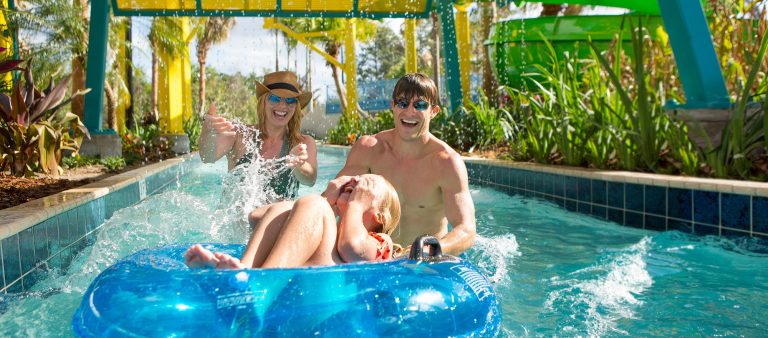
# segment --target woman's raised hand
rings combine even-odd
[[[289,153],[289,157],[287,161],[287,166],[291,168],[299,167],[305,163],[309,158],[306,144],[301,143],[292,148]]]
[[[208,111],[203,123],[203,131],[211,133],[216,136],[217,141],[223,141],[222,138],[230,138],[234,140],[236,135],[235,126],[232,122],[228,121],[227,119],[216,114],[216,110],[215,105],[211,104]]]

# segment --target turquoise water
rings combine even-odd
[[[487,187],[470,186],[476,205],[479,235],[475,247],[466,254],[493,282],[502,304],[503,322],[500,336],[737,336],[756,337],[768,335],[764,314],[768,312],[768,257],[741,249],[750,244],[708,237],[701,238],[674,232],[658,233],[624,227],[565,211],[548,202],[508,195]],[[179,184],[136,205],[119,211],[103,225],[95,245],[83,251],[67,271],[54,271],[27,293],[9,296],[0,303],[0,337],[52,337],[71,336],[70,320],[91,280],[101,271],[119,259],[141,248],[181,242],[221,241],[246,242],[241,210],[250,206],[229,207],[218,205],[222,195],[233,193],[220,184],[226,176],[226,164],[221,161],[215,165],[203,165],[181,179]],[[322,149],[319,157],[320,165],[318,183],[312,188],[301,187],[301,194],[321,192],[343,163],[345,154],[335,149]]]

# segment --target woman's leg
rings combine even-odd
[[[251,221],[252,233],[247,246],[241,258],[241,263],[247,267],[260,267],[272,249],[294,203],[291,201],[285,201],[271,204],[257,209],[249,215],[249,221],[255,219],[251,216],[259,216],[259,222],[255,224]]]
[[[261,267],[294,267],[306,265],[330,265],[339,261],[335,253],[336,231],[336,220],[332,209],[325,198],[318,195],[311,195],[303,197],[296,201],[277,238],[271,251]]]

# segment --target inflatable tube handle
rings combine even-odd
[[[442,257],[442,253],[441,246],[438,239],[436,237],[429,235],[423,235],[416,238],[411,247],[411,250],[409,255],[409,259],[416,260],[425,260],[423,249],[424,246],[429,246],[430,248],[428,255],[429,256],[425,258],[430,258],[430,260],[437,258],[438,259]]]

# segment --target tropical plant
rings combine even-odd
[[[627,142],[636,148],[640,159],[645,167],[653,170],[657,167],[664,144],[663,140],[660,136],[665,117],[661,109],[661,102],[663,102],[663,95],[654,95],[654,90],[649,88],[650,79],[645,68],[645,52],[651,40],[646,31],[643,30],[642,20],[639,20],[638,29],[634,28],[633,20],[629,18],[629,24],[632,38],[633,54],[632,62],[633,66],[632,73],[636,92],[632,93],[624,87],[620,79],[620,75],[615,72],[614,67],[599,51],[597,47],[590,41],[590,45],[597,59],[603,67],[621,101],[621,106],[625,111],[625,116],[629,118],[624,126],[625,130],[629,130],[633,132],[627,133],[628,139],[619,138],[619,142]]]
[[[183,128],[186,135],[188,136],[190,144],[190,150],[194,151],[198,149],[198,143],[202,130],[202,122],[198,114],[192,114],[191,118],[183,120]]]
[[[339,124],[328,132],[328,142],[333,144],[348,145],[352,145],[360,137],[366,135],[372,135],[384,130],[394,128],[394,118],[391,110],[378,113],[374,116],[370,118],[356,119],[352,119],[345,115],[341,116]]]
[[[33,74],[40,78],[48,78],[58,71],[62,64],[70,63],[72,71],[72,93],[85,89],[85,64],[87,52],[88,38],[87,7],[89,3],[85,0],[28,0],[16,2],[16,11],[10,11],[8,17],[13,29],[22,31],[26,34],[20,36],[20,53],[23,59],[34,58],[38,60],[33,67]],[[72,112],[81,117],[83,116],[83,96],[73,98]]]
[[[85,94],[87,90],[76,92],[67,98],[67,87],[72,75],[67,76],[57,84],[51,79],[50,83],[42,92],[35,86],[29,62],[24,70],[24,78],[16,83],[10,95],[0,93],[0,149],[0,172],[10,169],[14,176],[30,176],[38,169],[57,178],[60,173],[59,163],[61,159],[63,150],[79,151],[83,136],[89,137],[88,131],[77,116],[70,112],[59,112],[60,108],[70,102],[73,97]]]
[[[115,172],[121,170],[126,167],[126,162],[124,158],[117,156],[111,156],[100,160],[99,163],[109,172]]]
[[[766,104],[766,99],[758,103],[749,103],[754,97],[751,92],[755,87],[765,89],[768,82],[765,78],[759,85],[755,86],[758,76],[768,48],[768,36],[763,36],[757,53],[748,76],[742,86],[737,98],[736,104],[731,111],[731,118],[723,130],[720,144],[716,145],[707,137],[707,145],[705,151],[706,162],[711,168],[715,176],[722,177],[737,176],[743,178],[750,178],[752,167],[751,156],[759,152],[765,153],[766,149],[768,130],[768,114],[765,114]],[[705,137],[706,133],[701,132]]]
[[[130,130],[121,136],[122,144],[122,155],[128,165],[151,163],[176,156],[176,155],[171,149],[172,145],[168,138],[161,135],[160,130],[157,123],[136,124],[133,130]]]
[[[218,44],[226,40],[230,29],[235,25],[235,21],[233,17],[210,17],[206,19],[202,30],[198,30],[196,51],[199,64],[199,84],[198,95],[200,107],[198,115],[203,116],[206,108],[206,77],[205,68],[208,52],[213,45]]]
[[[107,172],[115,172],[121,170],[126,167],[126,162],[124,158],[117,156],[112,156],[104,158],[84,156],[76,155],[62,158],[62,166],[69,169],[87,166],[100,165],[104,167]]]

